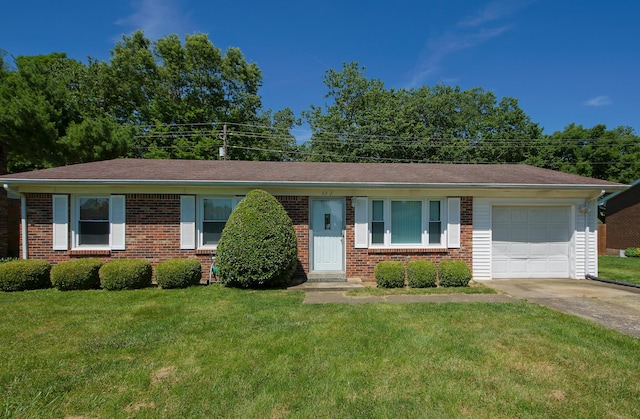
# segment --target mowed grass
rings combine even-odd
[[[635,257],[631,258],[624,258],[613,256],[600,256],[598,260],[599,264],[598,268],[599,270],[598,276],[604,278],[624,282],[636,284],[640,284],[640,258]]]
[[[345,293],[349,296],[377,296],[400,295],[430,295],[453,294],[497,294],[496,290],[479,283],[473,282],[467,287],[438,287],[416,288],[407,287],[399,288],[381,288],[369,286],[366,286],[362,288],[355,288],[350,290]]]
[[[214,286],[177,290],[97,291],[63,292],[52,290],[0,294],[0,416],[21,418],[46,417],[102,418],[123,417],[235,417],[239,418],[376,417],[463,417],[484,418],[507,417],[640,417],[640,340],[604,328],[593,323],[526,302],[506,303],[450,303],[326,305],[303,305],[303,292],[283,291],[245,291]]]

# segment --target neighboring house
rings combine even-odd
[[[598,203],[605,208],[606,234],[606,248],[608,254],[619,254],[629,247],[640,247],[640,178],[630,184],[629,189],[617,192],[607,196]]]
[[[276,197],[293,220],[299,247],[298,273],[310,279],[358,277],[372,281],[376,264],[384,260],[463,260],[472,266],[474,279],[555,277],[578,278],[597,273],[597,200],[605,191],[623,191],[624,185],[522,165],[402,164],[156,160],[120,159],[0,176],[7,192],[22,199],[21,257],[45,259],[55,263],[79,257],[120,258],[146,258],[154,264],[171,257],[198,257],[207,273],[225,222],[238,201],[252,189],[264,189]]]

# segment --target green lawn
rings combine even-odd
[[[640,284],[640,258],[624,258],[613,256],[599,256],[599,272],[598,276],[604,278],[629,283]]]
[[[303,305],[303,292],[283,291],[242,291],[216,285],[182,290],[149,289],[117,292],[96,291],[62,292],[50,290],[0,294],[0,417],[69,417],[88,418],[135,417],[261,417],[265,418],[350,417],[560,417],[640,417],[640,340],[606,329],[591,322],[524,301],[509,303],[453,303],[325,305]]]
[[[428,295],[451,294],[496,294],[497,292],[491,288],[479,283],[471,283],[472,286],[464,287],[439,287],[417,288],[404,287],[402,288],[380,288],[368,286],[361,288],[356,288],[352,289],[347,292],[347,296],[377,296],[400,295]]]

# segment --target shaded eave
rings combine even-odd
[[[156,186],[188,187],[251,187],[256,188],[287,187],[296,188],[375,189],[518,189],[526,190],[533,189],[574,190],[592,190],[612,192],[620,192],[628,189],[631,185],[615,184],[554,184],[550,183],[540,184],[512,183],[404,183],[382,182],[353,182],[263,181],[234,181],[224,180],[220,181],[200,180],[172,180],[168,179],[154,180],[110,179],[106,180],[86,179],[21,179],[3,178],[2,182],[10,188],[28,186],[40,187],[45,186]]]

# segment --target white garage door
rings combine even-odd
[[[569,278],[569,263],[571,232],[571,214],[570,207],[493,207],[492,216],[492,272],[494,278]]]

